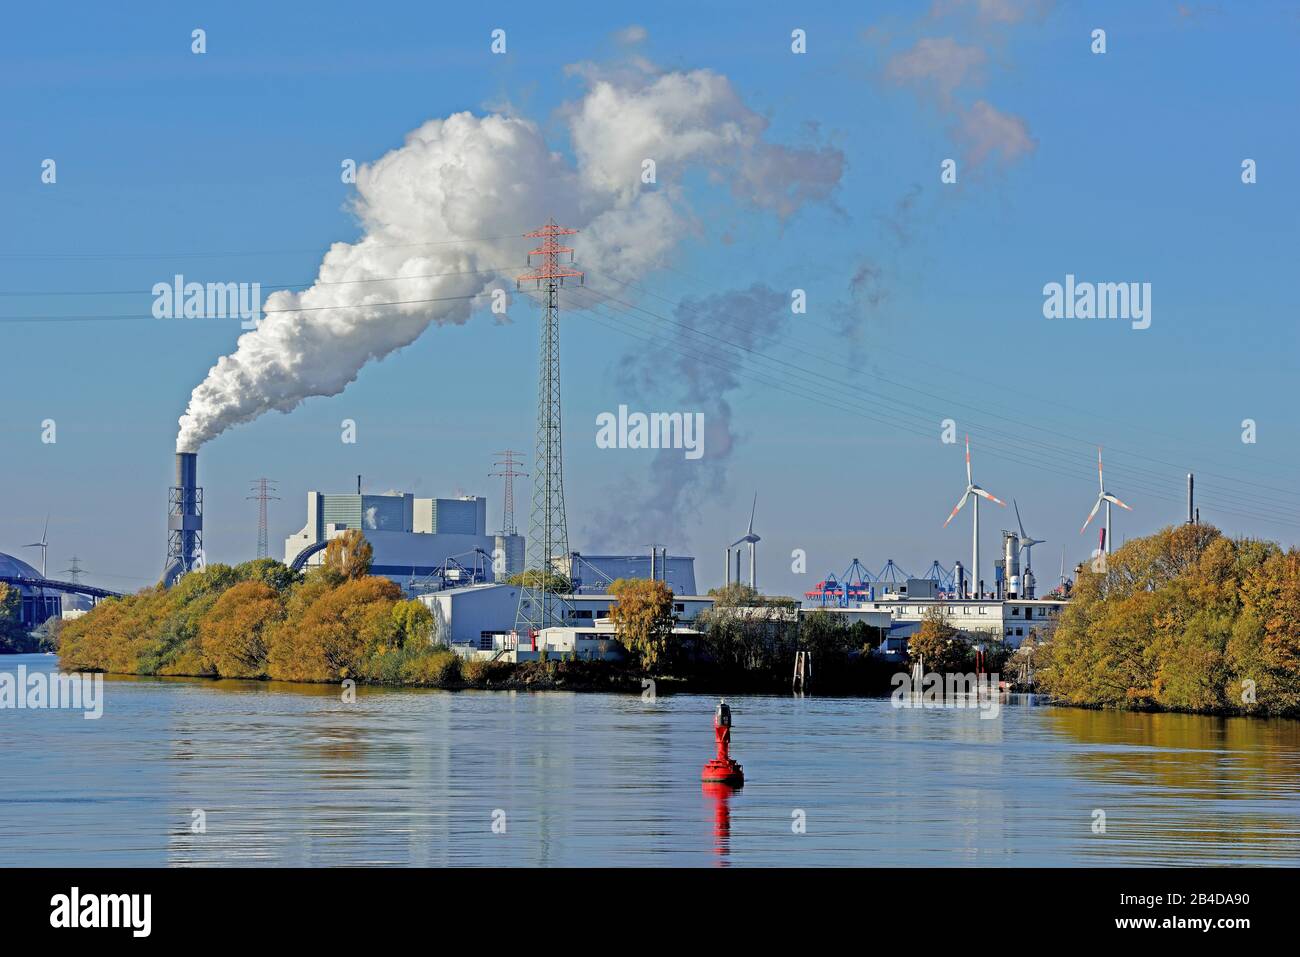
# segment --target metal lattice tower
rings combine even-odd
[[[80,566],[78,557],[75,555],[70,558],[70,566],[62,572],[68,575],[68,581],[76,584],[80,584],[80,576],[85,572]]]
[[[263,477],[253,481],[250,491],[254,493],[247,497],[248,500],[257,500],[259,504],[258,515],[258,528],[257,559],[269,557],[267,501],[280,499],[273,493],[279,490],[275,488],[275,481]]]
[[[526,572],[535,572],[537,577],[521,586],[515,629],[522,636],[530,636],[544,628],[568,624],[572,610],[569,598],[546,587],[548,576],[556,571],[556,559],[568,560],[569,550],[563,487],[559,334],[559,288],[568,277],[582,280],[583,273],[571,267],[573,250],[557,242],[557,237],[575,234],[577,230],[559,226],[552,219],[542,228],[524,235],[542,239],[541,245],[528,253],[531,266],[535,255],[541,258],[534,270],[518,277],[518,285],[531,280],[544,290],[544,309],[540,343],[538,417],[530,528],[527,544]]]
[[[504,501],[502,531],[502,535],[517,535],[514,512],[514,501],[513,478],[526,476],[526,472],[516,470],[516,466],[522,466],[522,460],[514,457],[520,453],[511,450],[506,450],[498,453],[503,459],[494,463],[494,467],[499,470],[490,472],[489,476],[504,477]]]

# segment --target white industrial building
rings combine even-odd
[[[996,638],[1015,648],[1034,630],[1041,636],[1054,627],[1060,611],[1068,602],[1054,599],[982,600],[939,598],[900,598],[861,602],[855,608],[829,608],[825,610],[842,613],[867,612],[887,613],[891,621],[891,635],[904,637],[916,631],[932,608],[939,608],[946,622],[963,633],[976,637]]]
[[[417,596],[435,615],[435,640],[454,646],[479,648],[485,650],[501,647],[500,639],[515,629],[520,590],[519,586],[497,583],[448,589]],[[610,607],[618,602],[614,596],[607,594],[576,594],[567,596],[573,607],[573,615],[565,627],[587,631],[595,629],[597,622],[608,619]],[[701,612],[712,607],[714,599],[709,596],[675,596],[673,610],[679,626],[688,627]]]
[[[311,490],[307,497],[307,519],[302,531],[285,539],[285,563],[299,568],[321,564],[325,543],[351,529],[360,529],[373,550],[372,574],[387,576],[406,587],[438,588],[462,582],[503,580],[523,569],[525,540],[519,535],[489,534],[486,529],[486,498],[474,496],[451,498],[416,498],[412,493],[361,494],[327,494]]]

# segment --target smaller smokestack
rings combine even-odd
[[[202,532],[203,528],[202,507],[203,490],[197,486],[197,455],[192,452],[177,452],[175,458],[176,480],[169,493],[167,557],[164,564],[163,583],[168,587],[181,576],[201,566],[202,561]]]
[[[731,583],[731,549],[729,546],[726,550],[726,566],[725,583],[728,587]]]

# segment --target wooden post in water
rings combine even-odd
[[[792,687],[798,687],[805,691],[812,676],[812,664],[810,652],[799,650],[796,654],[792,683]]]

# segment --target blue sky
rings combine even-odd
[[[698,228],[675,247],[669,266],[639,279],[638,304],[662,319],[679,300],[751,287],[807,290],[810,309],[762,340],[764,376],[742,367],[729,402],[735,450],[705,457],[708,475],[668,547],[695,556],[701,586],[718,583],[724,545],[743,534],[751,495],[759,493],[760,585],[795,594],[858,557],[875,570],[891,557],[912,572],[969,557],[969,519],[940,527],[964,485],[961,447],[939,441],[944,417],[972,435],[976,482],[1022,507],[1043,581],[1055,580],[1062,544],[1072,565],[1096,544],[1078,530],[1095,496],[1095,444],[1106,446],[1107,486],[1135,508],[1114,520],[1118,541],[1182,518],[1184,472],[1196,471],[1202,516],[1229,531],[1294,543],[1300,536],[1300,432],[1292,409],[1297,357],[1294,281],[1300,201],[1300,138],[1294,121],[1300,66],[1300,9],[1295,5],[986,3],[815,5],[798,13],[739,4],[652,4],[627,15],[590,3],[549,11],[527,3],[468,9],[426,4],[313,4],[309,12],[263,4],[133,4],[128,12],[89,4],[7,10],[0,40],[0,201],[8,228],[0,243],[0,336],[4,346],[0,550],[23,555],[50,512],[50,569],[61,570],[74,552],[102,585],[132,589],[157,578],[165,544],[165,498],[177,421],[192,389],[239,338],[237,322],[151,320],[149,287],[179,271],[190,279],[308,285],[328,244],[361,235],[338,164],[378,160],[427,119],[507,109],[539,124],[553,150],[572,155],[563,109],[584,95],[584,81],[565,66],[586,60],[612,69],[638,55],[662,71],[706,69],[726,77],[748,109],[769,119],[768,142],[842,153],[844,169],[828,201],[812,200],[785,218],[736,200],[706,167],[682,181]],[[251,558],[257,529],[249,479],[278,478],[282,501],[272,502],[272,554],[303,521],[306,490],[347,490],[362,472],[367,489],[489,495],[489,523],[499,522],[500,481],[486,477],[498,449],[533,451],[537,310],[517,301],[505,326],[480,313],[465,325],[430,328],[411,346],[365,367],[345,392],[235,427],[207,444],[200,457],[210,560]],[[611,509],[636,514],[654,453],[595,448],[595,415],[624,403],[658,411],[685,408],[673,374],[633,390],[624,360],[646,352],[640,341],[575,311],[563,323],[567,495],[572,547],[598,553],[650,540],[606,521]],[[1042,287],[1070,273],[1090,281],[1152,283],[1152,326],[1044,319]],[[981,102],[1012,121],[1012,146],[980,160],[963,124]],[[970,70],[923,75],[899,69],[927,38],[973,57]],[[1009,514],[982,512],[985,569]],[[709,347],[658,324],[659,343],[697,353]],[[69,315],[142,317],[74,322],[12,319]],[[338,441],[343,417],[358,421],[358,443]],[[957,159],[958,183],[940,184],[940,162]],[[508,53],[490,54],[492,29],[507,30]],[[189,52],[193,28],[207,30],[208,53]],[[793,28],[807,31],[807,54],[791,54]],[[42,159],[57,160],[57,183],[40,182]],[[1241,183],[1242,159],[1257,161],[1258,183]],[[634,23],[646,32],[635,46],[615,36]],[[1090,32],[1106,29],[1107,52],[1092,54]],[[41,443],[42,420],[56,420],[58,442]],[[790,572],[795,548],[807,551],[807,574]],[[1256,421],[1257,442],[1240,441],[1246,418]]]

